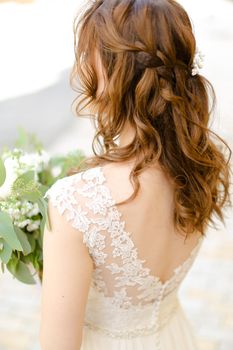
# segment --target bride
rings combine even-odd
[[[76,170],[54,184],[45,195],[49,198],[49,213],[51,228],[44,231],[43,250],[44,265],[42,287],[40,341],[42,350],[198,350],[197,340],[181,305],[178,294],[179,288],[195,259],[205,237],[208,224],[213,221],[213,214],[224,220],[223,209],[229,199],[230,165],[223,152],[210,137],[215,134],[229,148],[225,142],[208,128],[210,113],[210,92],[214,93],[210,83],[199,73],[203,57],[196,49],[196,44],[189,17],[183,7],[173,0],[97,0],[90,3],[78,21],[74,20],[75,38],[75,62],[72,72],[72,81],[74,85],[76,78],[82,89],[76,107],[77,115],[86,107],[97,123],[96,134],[93,143],[94,156],[87,158]],[[101,148],[98,153],[95,147],[95,140]]]

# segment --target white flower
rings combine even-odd
[[[22,203],[21,208],[20,210],[22,215],[25,215],[33,209],[33,204],[29,202],[26,201]]]
[[[33,222],[27,226],[27,230],[30,232],[37,230],[40,226],[40,220],[37,220]]]
[[[60,175],[62,170],[61,166],[54,166],[51,171],[54,178],[55,177],[56,177]]]
[[[22,228],[26,227],[26,226],[31,224],[33,222],[31,220],[27,219],[20,222],[16,222],[15,224],[20,228]]]
[[[31,210],[28,212],[27,213],[27,217],[29,217],[29,218],[38,214],[39,214],[40,210],[38,205],[37,203],[33,203],[35,204],[33,205]]]
[[[21,217],[22,216],[20,212],[20,209],[16,208],[12,210],[11,214],[10,214],[13,219],[15,220],[19,220]],[[11,209],[10,207],[9,210]]]
[[[202,67],[203,69],[203,64],[205,55],[198,49],[197,49],[195,54],[192,69],[192,75],[195,76],[197,74],[199,74],[199,71]]]
[[[11,216],[13,220],[19,220],[21,216],[21,214],[20,209],[16,208],[9,208],[8,211],[9,215]]]
[[[37,172],[41,172],[46,165],[48,164],[49,160],[49,154],[44,151],[39,152],[41,153],[27,153],[22,155],[19,159],[19,161],[23,167],[27,168],[31,168],[31,169],[36,171]]]

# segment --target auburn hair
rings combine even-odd
[[[130,174],[130,180],[135,191],[128,199],[116,204],[121,205],[135,199],[140,186],[138,174],[155,162],[159,163],[162,169],[170,178],[174,186],[174,225],[177,230],[187,235],[197,231],[205,235],[205,230],[209,222],[214,223],[213,214],[217,215],[225,225],[223,209],[227,204],[232,205],[230,197],[230,161],[232,151],[225,141],[208,127],[210,119],[216,100],[214,89],[210,82],[200,74],[192,75],[192,70],[196,48],[196,43],[189,17],[183,7],[174,0],[99,0],[91,2],[82,14],[74,17],[74,29],[75,60],[70,77],[71,87],[80,94],[73,101],[77,115],[81,116],[86,107],[96,112],[91,114],[96,130],[92,145],[94,156],[86,157],[72,173],[77,172],[109,162],[117,163],[136,159],[135,164]],[[106,77],[104,89],[100,96],[97,96],[98,81],[94,61],[94,50],[98,52]],[[115,142],[127,122],[135,129],[135,136],[132,142],[122,148]],[[95,146],[100,146],[99,153]],[[228,148],[228,159],[225,155]],[[218,142],[213,142],[215,136]]]

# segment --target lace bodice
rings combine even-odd
[[[202,241],[200,236],[198,243],[192,251],[190,255],[182,264],[175,268],[172,277],[163,283],[159,277],[153,276],[150,269],[145,267],[145,260],[138,259],[137,248],[134,244],[130,232],[125,231],[125,221],[121,220],[122,215],[118,209],[107,185],[105,176],[101,166],[98,166],[57,181],[47,192],[45,197],[50,197],[52,203],[58,210],[60,214],[65,216],[72,226],[83,233],[83,242],[87,247],[94,264],[93,276],[86,309],[85,325],[108,334],[114,337],[133,336],[157,331],[171,314],[178,307],[177,290],[181,282],[193,263]]]

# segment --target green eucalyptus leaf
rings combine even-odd
[[[22,199],[25,199],[34,203],[38,201],[37,200],[40,198],[40,194],[39,191],[31,191],[33,192],[29,192],[22,195]]]
[[[1,187],[4,183],[6,178],[6,171],[4,163],[2,159],[0,157],[0,185]]]
[[[47,202],[44,198],[40,198],[37,202],[41,213],[42,215],[44,221],[45,219],[45,223],[48,229],[51,230],[51,225],[49,219],[48,210],[48,206]],[[43,225],[43,220],[42,223]],[[42,236],[43,238],[43,235]]]
[[[33,252],[35,248],[36,242],[35,243],[35,239],[32,235],[28,235],[28,237],[27,237],[31,247],[31,252]]]
[[[1,270],[3,274],[5,271],[4,264],[5,263],[1,262]]]
[[[41,185],[40,184],[39,189],[41,196],[44,196],[46,192],[49,188],[49,187],[45,185]]]
[[[11,258],[6,265],[8,270],[14,275],[16,271],[17,266],[19,261],[15,255],[12,255]]]
[[[46,224],[46,218],[44,217],[43,216],[41,221],[40,228],[40,234],[38,238],[38,242],[41,248],[42,248],[43,242],[43,237]]]
[[[33,202],[36,202],[38,198],[40,198],[41,195],[39,190],[39,186],[37,182],[35,180],[35,172],[31,170],[19,176],[14,182],[12,188],[12,193],[14,196],[29,200]]]
[[[37,258],[34,260],[34,266],[37,271],[40,269],[40,265]]]
[[[7,264],[9,261],[11,257],[12,253],[12,248],[2,239],[1,238],[1,242],[3,246],[1,250],[0,251],[0,258],[4,264]]]
[[[8,269],[14,276],[16,278],[20,281],[26,284],[36,284],[36,282],[31,273],[28,266],[24,263],[22,261],[18,261],[18,262],[15,268],[12,268],[12,265],[8,263],[7,266]]]
[[[26,264],[34,263],[33,262],[33,253],[31,253],[25,256],[24,255],[21,257],[21,261],[25,263]]]
[[[29,268],[26,264],[21,261],[19,261],[19,264],[17,266],[16,275],[15,275],[18,280],[26,284],[36,284],[36,282],[32,275],[32,274],[29,269]]]
[[[18,238],[16,234],[10,217],[7,213],[3,212],[0,211],[0,235],[7,243],[12,249],[20,251],[23,251],[23,249]]]
[[[41,250],[42,248],[43,250],[43,236],[44,230],[42,230],[41,229],[40,234],[37,240],[38,244]]]
[[[22,231],[19,227],[15,226],[14,225],[14,229],[17,236],[20,242],[23,249],[23,253],[24,255],[28,255],[32,250],[31,251],[31,246],[28,240],[26,233]]]

